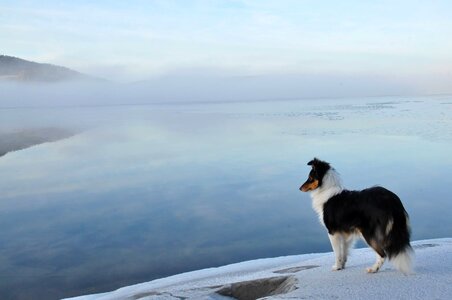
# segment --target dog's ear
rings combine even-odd
[[[315,168],[316,163],[319,161],[317,158],[316,158],[314,158],[314,159],[308,162],[307,165],[311,166],[314,170]]]
[[[331,168],[330,164],[324,161],[315,158],[309,162],[309,163],[307,164],[311,166],[313,171],[320,177],[324,177],[322,176]]]
[[[309,164],[315,172],[320,171],[320,172],[328,170],[330,168],[330,164],[317,158],[314,158],[314,159],[308,162],[308,166]]]

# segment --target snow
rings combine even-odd
[[[445,238],[417,241],[412,243],[415,253],[414,266],[415,274],[405,275],[395,270],[393,266],[387,262],[377,274],[367,274],[365,268],[374,263],[375,255],[371,249],[367,248],[353,250],[349,258],[346,269],[341,271],[330,271],[335,259],[333,253],[320,253],[254,260],[220,267],[185,273],[123,288],[107,293],[90,295],[73,298],[79,300],[93,300],[138,299],[142,300],[159,299],[232,299],[215,293],[221,289],[241,291],[245,290],[261,292],[271,284],[271,278],[280,277],[286,277],[290,279],[274,293],[283,291],[283,294],[261,294],[266,299],[383,299],[452,299],[452,238]]]

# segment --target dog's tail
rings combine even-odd
[[[391,258],[390,259],[390,260],[395,267],[395,268],[401,272],[406,275],[408,275],[412,273],[412,257],[413,251],[411,247],[407,247],[401,251]]]
[[[396,213],[393,217],[394,217],[388,224],[386,228],[386,244],[385,251],[388,257],[395,267],[396,269],[400,271],[406,275],[412,273],[412,260],[413,250],[410,244],[410,232],[409,217],[406,211],[403,209],[400,213]]]

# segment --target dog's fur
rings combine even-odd
[[[327,228],[331,244],[336,257],[336,262],[332,270],[340,270],[345,268],[348,252],[356,237],[361,237],[375,250],[377,257],[375,264],[367,269],[367,272],[372,273],[378,272],[387,257],[399,271],[405,274],[411,273],[411,255],[409,218],[398,196],[383,187],[374,187],[358,191],[351,191],[343,189],[338,173],[326,162],[315,158],[308,163],[312,168],[306,181],[300,188],[303,192],[311,192],[312,206],[317,213],[322,224]]]

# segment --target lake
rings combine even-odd
[[[452,164],[452,95],[417,97],[387,97],[228,103],[197,103],[0,109],[0,129],[5,130],[17,128],[58,127],[79,132],[69,138],[9,153],[0,159],[0,294],[2,299],[51,299],[101,292],[182,272],[258,258],[331,251],[327,236],[311,206],[310,196],[298,190],[310,170],[306,163],[315,156],[331,163],[341,175],[346,189],[359,189],[374,185],[382,185],[398,194],[410,215],[414,239],[450,237],[452,232],[451,208]]]

